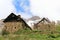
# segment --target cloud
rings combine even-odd
[[[30,9],[30,1],[28,0],[14,0],[13,3],[14,6],[16,10],[16,13],[20,14],[25,18],[30,18],[32,15]]]
[[[54,21],[59,20],[60,20],[60,0],[30,0],[31,4],[31,11],[33,15],[37,15],[41,17],[46,17],[50,19],[51,20],[56,20]]]
[[[60,0],[0,0],[0,19],[4,19],[5,18],[12,12],[14,12],[16,14],[21,14],[21,16],[25,17],[23,18],[28,18],[32,16],[33,15],[37,15],[41,17],[47,17],[51,20],[60,20]],[[29,3],[29,1],[30,1],[30,2]]]
[[[15,12],[13,13],[18,14],[25,18],[28,18],[32,16],[31,12],[30,11],[30,7],[29,9],[30,5],[29,0],[0,0],[0,19],[5,19],[11,12]]]
[[[15,12],[15,8],[14,7],[12,4],[12,0],[0,0],[0,19],[3,19],[7,17],[11,12]]]

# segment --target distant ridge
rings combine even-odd
[[[31,20],[34,21],[40,19],[40,17],[38,16],[34,16],[28,19],[27,20],[27,21]]]

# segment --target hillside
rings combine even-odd
[[[27,21],[31,20],[33,20],[31,21],[37,20],[41,18],[38,16],[34,16],[32,17],[26,20],[29,20]]]

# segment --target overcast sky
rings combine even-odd
[[[42,17],[46,17],[50,19],[51,20],[56,20],[54,21],[59,20],[60,20],[60,0],[0,0],[0,19],[4,19],[5,18],[12,12],[14,12],[16,14],[20,14],[22,17],[27,18],[31,17],[32,15],[36,15]]]

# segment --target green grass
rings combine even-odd
[[[0,40],[60,40],[60,26],[59,24],[56,28],[56,32],[54,33],[48,33],[46,34],[40,31],[36,31],[26,30],[19,30],[16,32],[12,34],[6,35],[0,35]]]
[[[59,35],[51,34],[47,35],[49,34],[35,34],[37,33],[33,34],[34,33],[30,34],[19,34],[21,35],[12,34],[1,36],[0,35],[0,40],[60,40],[60,36]],[[53,37],[52,38],[52,36],[53,36]]]

